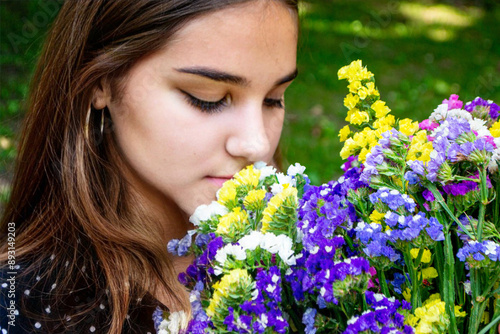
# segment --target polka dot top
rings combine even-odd
[[[13,268],[5,267],[0,268],[0,334],[41,333],[108,333],[110,320],[109,301],[109,290],[100,291],[88,285],[88,281],[83,284],[76,285],[74,291],[70,291],[62,297],[57,299],[63,301],[55,305],[53,301],[54,293],[58,293],[55,275],[44,276],[42,269],[26,275],[21,275],[24,265],[17,265]],[[159,302],[149,296],[142,300],[138,300],[129,308],[129,312],[125,320],[122,333],[155,333],[152,316]],[[80,269],[85,272],[85,267]]]

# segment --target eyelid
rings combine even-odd
[[[188,103],[192,106],[201,111],[209,114],[214,113],[220,112],[224,106],[226,106],[229,102],[229,96],[227,95],[221,99],[217,101],[208,101],[198,98],[187,92],[183,90],[180,90],[184,95]]]

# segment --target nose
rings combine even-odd
[[[258,106],[248,107],[235,113],[235,123],[231,130],[226,142],[226,150],[231,156],[235,157],[244,158],[250,162],[255,162],[268,159],[270,154],[271,146],[271,138],[273,131],[269,128],[273,123],[266,119],[262,105]]]

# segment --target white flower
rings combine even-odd
[[[183,311],[177,311],[179,312],[174,312],[170,314],[169,318],[162,321],[159,326],[158,331],[159,334],[176,334],[188,327],[188,319],[187,314]]]
[[[445,119],[447,114],[448,109],[448,105],[446,104],[440,104],[434,111],[429,117],[429,120],[438,122]]]
[[[227,259],[227,256],[231,255],[235,257],[236,260],[240,260],[241,261],[246,259],[246,253],[242,246],[241,245],[231,244],[227,244],[222,248],[217,250],[217,252],[215,256],[215,260],[219,263],[223,265]]]
[[[245,250],[250,250],[252,251],[256,249],[261,243],[264,237],[264,234],[260,232],[256,231],[252,231],[249,235],[246,235],[239,240],[238,242],[241,247]]]
[[[276,174],[278,181],[278,183],[282,185],[289,184],[293,186],[295,186],[295,180],[293,180],[291,176],[287,175],[282,174],[284,173],[278,173]]]
[[[485,126],[486,122],[484,120],[476,118],[473,119],[469,121],[469,123],[470,126],[472,131],[476,131],[478,133],[478,137],[482,137],[491,136],[491,134],[487,127]]]
[[[304,174],[306,167],[303,166],[298,163],[293,164],[295,165],[290,165],[287,171],[287,174],[290,176],[294,176],[298,174]]]
[[[271,191],[273,195],[275,195],[282,192],[283,190],[284,189],[282,184],[281,184],[276,183],[271,185]]]
[[[208,205],[201,205],[197,207],[195,211],[189,220],[193,225],[198,226],[201,222],[206,221],[217,215],[224,215],[229,212],[227,208],[216,201],[212,201],[212,203]]]
[[[485,244],[486,248],[486,250],[484,254],[488,256],[488,255],[492,254],[495,255],[497,254],[497,250],[498,246],[495,242],[487,240]]]
[[[273,175],[276,173],[276,169],[275,167],[266,165],[266,163],[262,161],[261,161],[254,163],[254,168],[260,170],[260,174],[259,181],[261,181],[268,177],[268,176]]]

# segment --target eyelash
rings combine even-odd
[[[227,105],[228,101],[228,97],[226,96],[220,100],[215,102],[202,100],[199,99],[186,92],[182,91],[185,95],[189,104],[203,112],[211,114],[219,112]],[[284,109],[284,103],[283,99],[277,99],[266,98],[264,101],[264,105],[271,108],[275,108]]]

